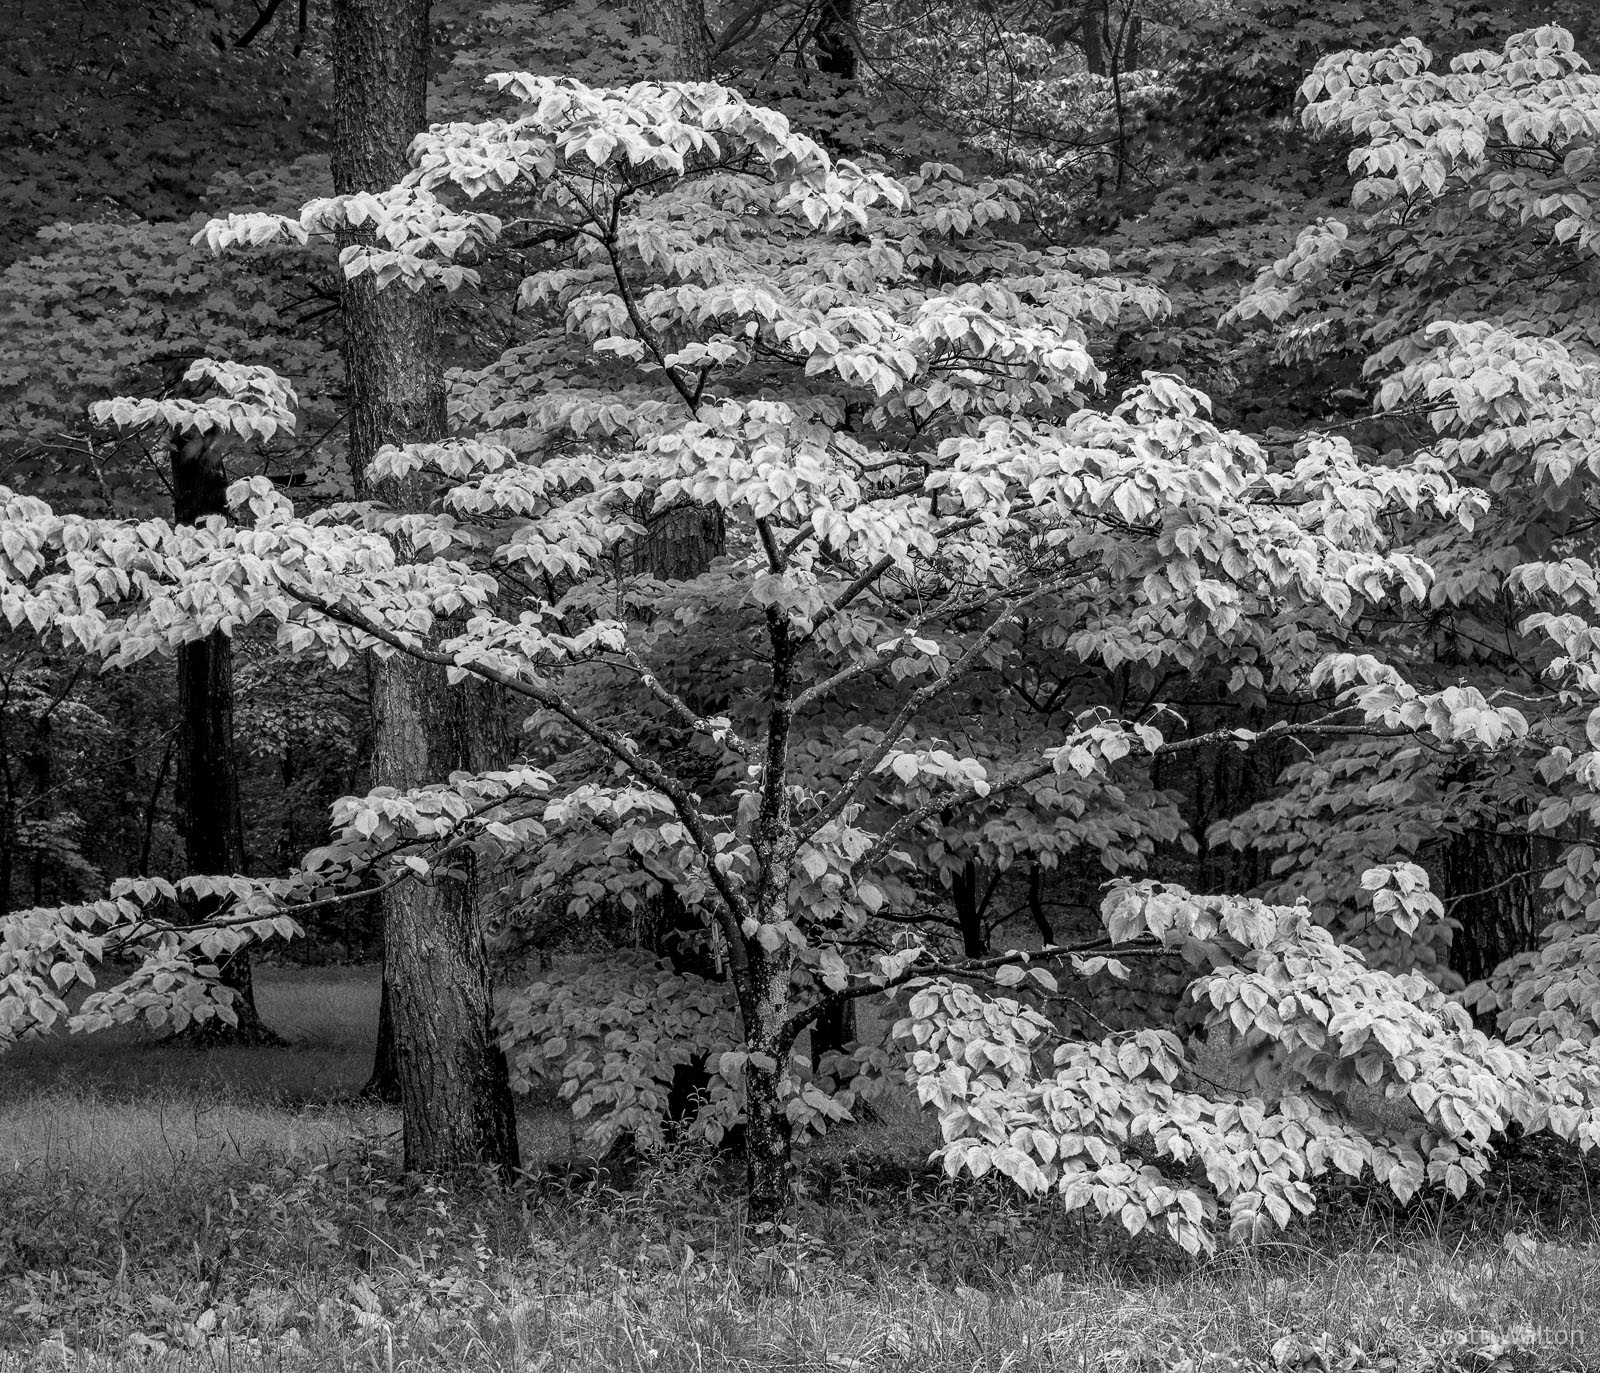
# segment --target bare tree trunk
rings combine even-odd
[[[233,668],[230,638],[219,630],[198,641],[179,646],[176,657],[179,726],[176,755],[176,812],[184,843],[186,872],[196,875],[243,874],[246,865],[233,724]],[[196,524],[213,515],[227,515],[227,475],[217,437],[188,432],[175,436],[170,450],[175,519],[181,524]],[[261,1042],[277,1039],[263,1024],[255,1003],[250,955],[243,949],[219,961],[220,981],[233,992],[238,1024],[232,1028],[216,1021],[200,1028],[204,1039]],[[217,897],[193,902],[192,916],[203,920],[218,907]]]
[[[515,1119],[505,1059],[495,1036],[488,954],[478,913],[476,877],[469,864],[464,875],[402,884],[385,893],[384,950],[408,1171],[439,1172],[488,1163],[509,1177],[519,1166]],[[375,735],[374,781],[377,786],[410,787],[471,764],[465,690],[448,687],[443,670],[398,659],[376,665],[373,699]]]
[[[506,1062],[495,1038],[487,948],[477,914],[475,877],[469,869],[462,877],[399,885],[384,894],[384,956],[408,1170],[438,1172],[487,1163],[508,1176],[520,1165]],[[335,188],[340,194],[387,188],[405,174],[408,143],[424,125],[431,24],[427,0],[337,0],[334,6]],[[359,489],[367,488],[367,467],[382,444],[438,440],[446,432],[445,399],[435,302],[428,293],[376,289],[368,275],[344,283],[342,303],[353,473]],[[372,663],[373,785],[408,789],[471,765],[471,693],[448,685],[441,669],[398,656]],[[419,504],[421,493],[407,486],[387,484],[374,493],[399,509]]]
[[[1106,75],[1109,69],[1105,49],[1106,29],[1107,25],[1105,0],[1091,0],[1085,9],[1081,33],[1087,68],[1091,74]]]
[[[633,10],[641,32],[661,40],[667,48],[666,66],[660,74],[661,80],[700,82],[710,81],[712,72],[712,37],[706,19],[704,0],[634,0]]]

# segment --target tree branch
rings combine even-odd
[[[909,696],[886,728],[878,745],[862,759],[834,796],[804,830],[800,839],[807,840],[842,812],[862,784],[897,744],[907,725],[928,702],[951,688],[985,650],[995,641],[1006,626],[1014,621],[1024,607],[1066,585],[1068,578],[1060,578],[1040,583],[1031,591],[1009,603],[943,676],[919,688]]]
[[[1233,730],[1224,728],[1184,739],[1164,742],[1151,754],[1152,758],[1191,751],[1217,743],[1250,744],[1279,739],[1309,736],[1332,736],[1400,737],[1415,734],[1414,730],[1368,725],[1341,725],[1318,722],[1294,723],[1285,721],[1256,732],[1247,740],[1240,739]],[[862,870],[883,859],[898,839],[941,810],[968,802],[978,797],[977,791],[970,784],[925,803],[890,826],[863,857],[857,867]],[[1020,767],[1008,776],[990,785],[984,796],[990,798],[1050,775],[1054,770],[1053,762],[1042,760]]]
[[[737,939],[730,937],[730,951],[743,958],[741,922],[750,914],[748,902],[729,876],[716,865],[719,853],[693,794],[660,764],[643,754],[635,743],[624,735],[587,717],[556,690],[482,663],[460,663],[447,654],[406,642],[401,636],[355,612],[331,603],[314,593],[285,583],[285,593],[339,624],[347,625],[417,660],[477,676],[533,700],[556,713],[668,798],[706,860],[709,878],[726,904],[726,914]]]

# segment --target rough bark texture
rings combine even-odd
[[[713,41],[706,20],[704,0],[634,0],[633,9],[641,32],[662,40],[667,49],[666,67],[660,72],[660,80],[705,82],[711,79]]]
[[[467,865],[458,876],[394,887],[385,895],[385,956],[408,1171],[439,1172],[486,1163],[509,1175],[519,1167],[516,1128],[505,1060],[493,1034],[491,989],[487,951],[477,909],[475,876]],[[393,659],[374,672],[375,785],[405,788],[467,766],[472,755],[462,690],[448,688],[442,670]]]
[[[752,958],[740,999],[751,1060],[747,1065],[745,1087],[746,1109],[745,1144],[747,1206],[750,1219],[757,1224],[773,1222],[787,1210],[793,1199],[792,1127],[779,1094],[779,1081],[791,1046],[777,1034],[791,1008],[788,989],[793,959],[761,953]]]
[[[647,495],[640,498],[637,516],[648,527],[648,534],[632,545],[634,575],[647,575],[662,580],[686,580],[702,574],[725,548],[725,529],[721,509],[690,506],[677,508],[652,516],[649,508],[655,498]]]
[[[1525,832],[1493,833],[1477,830],[1452,837],[1444,850],[1442,895],[1449,913],[1461,923],[1451,943],[1448,965],[1469,983],[1486,977],[1506,958],[1535,947],[1549,914],[1540,880],[1554,858],[1550,841]]]
[[[193,875],[242,874],[246,865],[233,728],[233,670],[230,639],[219,630],[200,641],[180,646],[176,656],[179,722],[176,755],[176,819],[184,840],[186,871]],[[175,437],[170,451],[175,520],[193,525],[212,515],[227,515],[227,479],[222,450],[215,438],[189,432]],[[242,950],[220,961],[220,981],[233,991],[238,1024],[232,1028],[216,1021],[200,1028],[204,1038],[259,1042],[276,1038],[263,1024],[255,1003],[250,955]],[[202,920],[215,911],[216,900],[194,902],[192,916]]]
[[[403,1121],[405,1165],[409,1170],[439,1172],[486,1163],[509,1175],[519,1166],[515,1122],[505,1061],[493,1035],[488,955],[477,911],[475,874],[465,867],[458,876],[394,887],[384,895],[385,969]],[[337,193],[384,189],[405,174],[408,143],[424,125],[430,29],[427,0],[335,0],[334,13],[335,142],[333,173]],[[366,468],[381,445],[439,439],[446,431],[436,305],[430,295],[397,289],[379,292],[365,275],[345,284],[342,300],[352,468],[359,489],[367,490]],[[372,664],[373,785],[408,789],[471,765],[471,694],[447,684],[442,670],[398,656]],[[417,492],[387,485],[370,493],[398,507],[417,503]]]

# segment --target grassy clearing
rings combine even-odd
[[[1228,1370],[1419,1373],[1600,1371],[1600,1263],[1591,1175],[1554,1151],[1523,1148],[1470,1207],[1429,1197],[1403,1211],[1350,1187],[1282,1242],[1235,1249],[1198,1263],[986,1185],[950,1185],[926,1167],[930,1124],[908,1108],[838,1135],[807,1156],[804,1199],[791,1228],[759,1235],[743,1226],[723,1161],[685,1153],[615,1176],[572,1161],[572,1133],[551,1111],[526,1111],[520,1124],[530,1173],[516,1190],[397,1179],[393,1114],[340,1099],[368,1068],[374,991],[370,979],[281,972],[262,979],[263,1011],[300,1044],[288,1050],[192,1050],[104,1040],[37,1045],[0,1064],[0,1368],[95,1370],[557,1370],[660,1373],[771,1369],[911,1373],[981,1370],[1219,1373]]]

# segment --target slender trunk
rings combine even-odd
[[[37,798],[48,798],[52,789],[51,721],[47,717],[39,721],[24,761],[32,784],[33,795]],[[34,906],[43,906],[45,898],[45,871],[48,852],[43,842],[34,845],[31,862],[31,899]],[[54,808],[50,807],[45,814],[53,813]]]
[[[792,1126],[780,1097],[779,1083],[788,1069],[787,1060],[791,1044],[783,1041],[780,1032],[789,1011],[789,987],[793,957],[782,951],[773,955],[754,945],[750,952],[750,966],[741,986],[741,1011],[745,1026],[745,1042],[750,1054],[745,1077],[745,1147],[747,1204],[750,1221],[761,1224],[774,1221],[786,1211],[793,1201]]]
[[[1031,866],[1029,878],[1028,903],[1029,911],[1044,946],[1048,947],[1055,942],[1054,932],[1045,910],[1043,895],[1043,878],[1041,865],[1036,862]]]
[[[187,873],[198,875],[243,874],[246,865],[233,724],[233,667],[231,639],[219,630],[198,641],[179,646],[176,656],[179,725],[176,753],[176,813],[183,838]],[[186,432],[175,436],[170,451],[175,518],[182,524],[196,524],[227,512],[227,478],[222,449],[215,436]],[[233,992],[238,1025],[230,1028],[214,1022],[202,1027],[203,1038],[260,1042],[277,1038],[264,1026],[255,1003],[249,952],[241,950],[219,961],[219,980]],[[217,897],[193,902],[192,916],[204,920],[218,908]]]
[[[506,1063],[495,1039],[488,954],[477,912],[475,875],[468,866],[460,876],[394,886],[383,896],[384,958],[408,1170],[437,1172],[486,1163],[508,1176],[520,1165]],[[430,31],[428,0],[335,0],[333,41],[335,102],[334,184],[340,194],[388,188],[404,175],[409,141],[424,127]],[[342,307],[353,473],[359,490],[368,490],[367,467],[381,445],[436,440],[445,434],[445,397],[435,300],[429,293],[376,289],[369,274],[343,284]],[[398,656],[372,663],[371,691],[374,728],[373,785],[408,789],[472,765],[471,693],[448,685],[443,670]],[[386,484],[374,493],[395,508],[419,507],[425,493],[406,485]]]
[[[979,875],[976,863],[968,860],[952,879],[952,903],[962,938],[964,956],[971,958],[983,956],[988,950],[982,926],[983,903],[979,894]]]
[[[9,725],[10,684],[8,679],[5,689],[4,699],[0,701],[0,778],[4,791],[4,807],[0,814],[0,914],[9,914],[12,908],[12,889],[14,854],[17,830],[17,809],[16,784],[11,764],[10,735]]]

